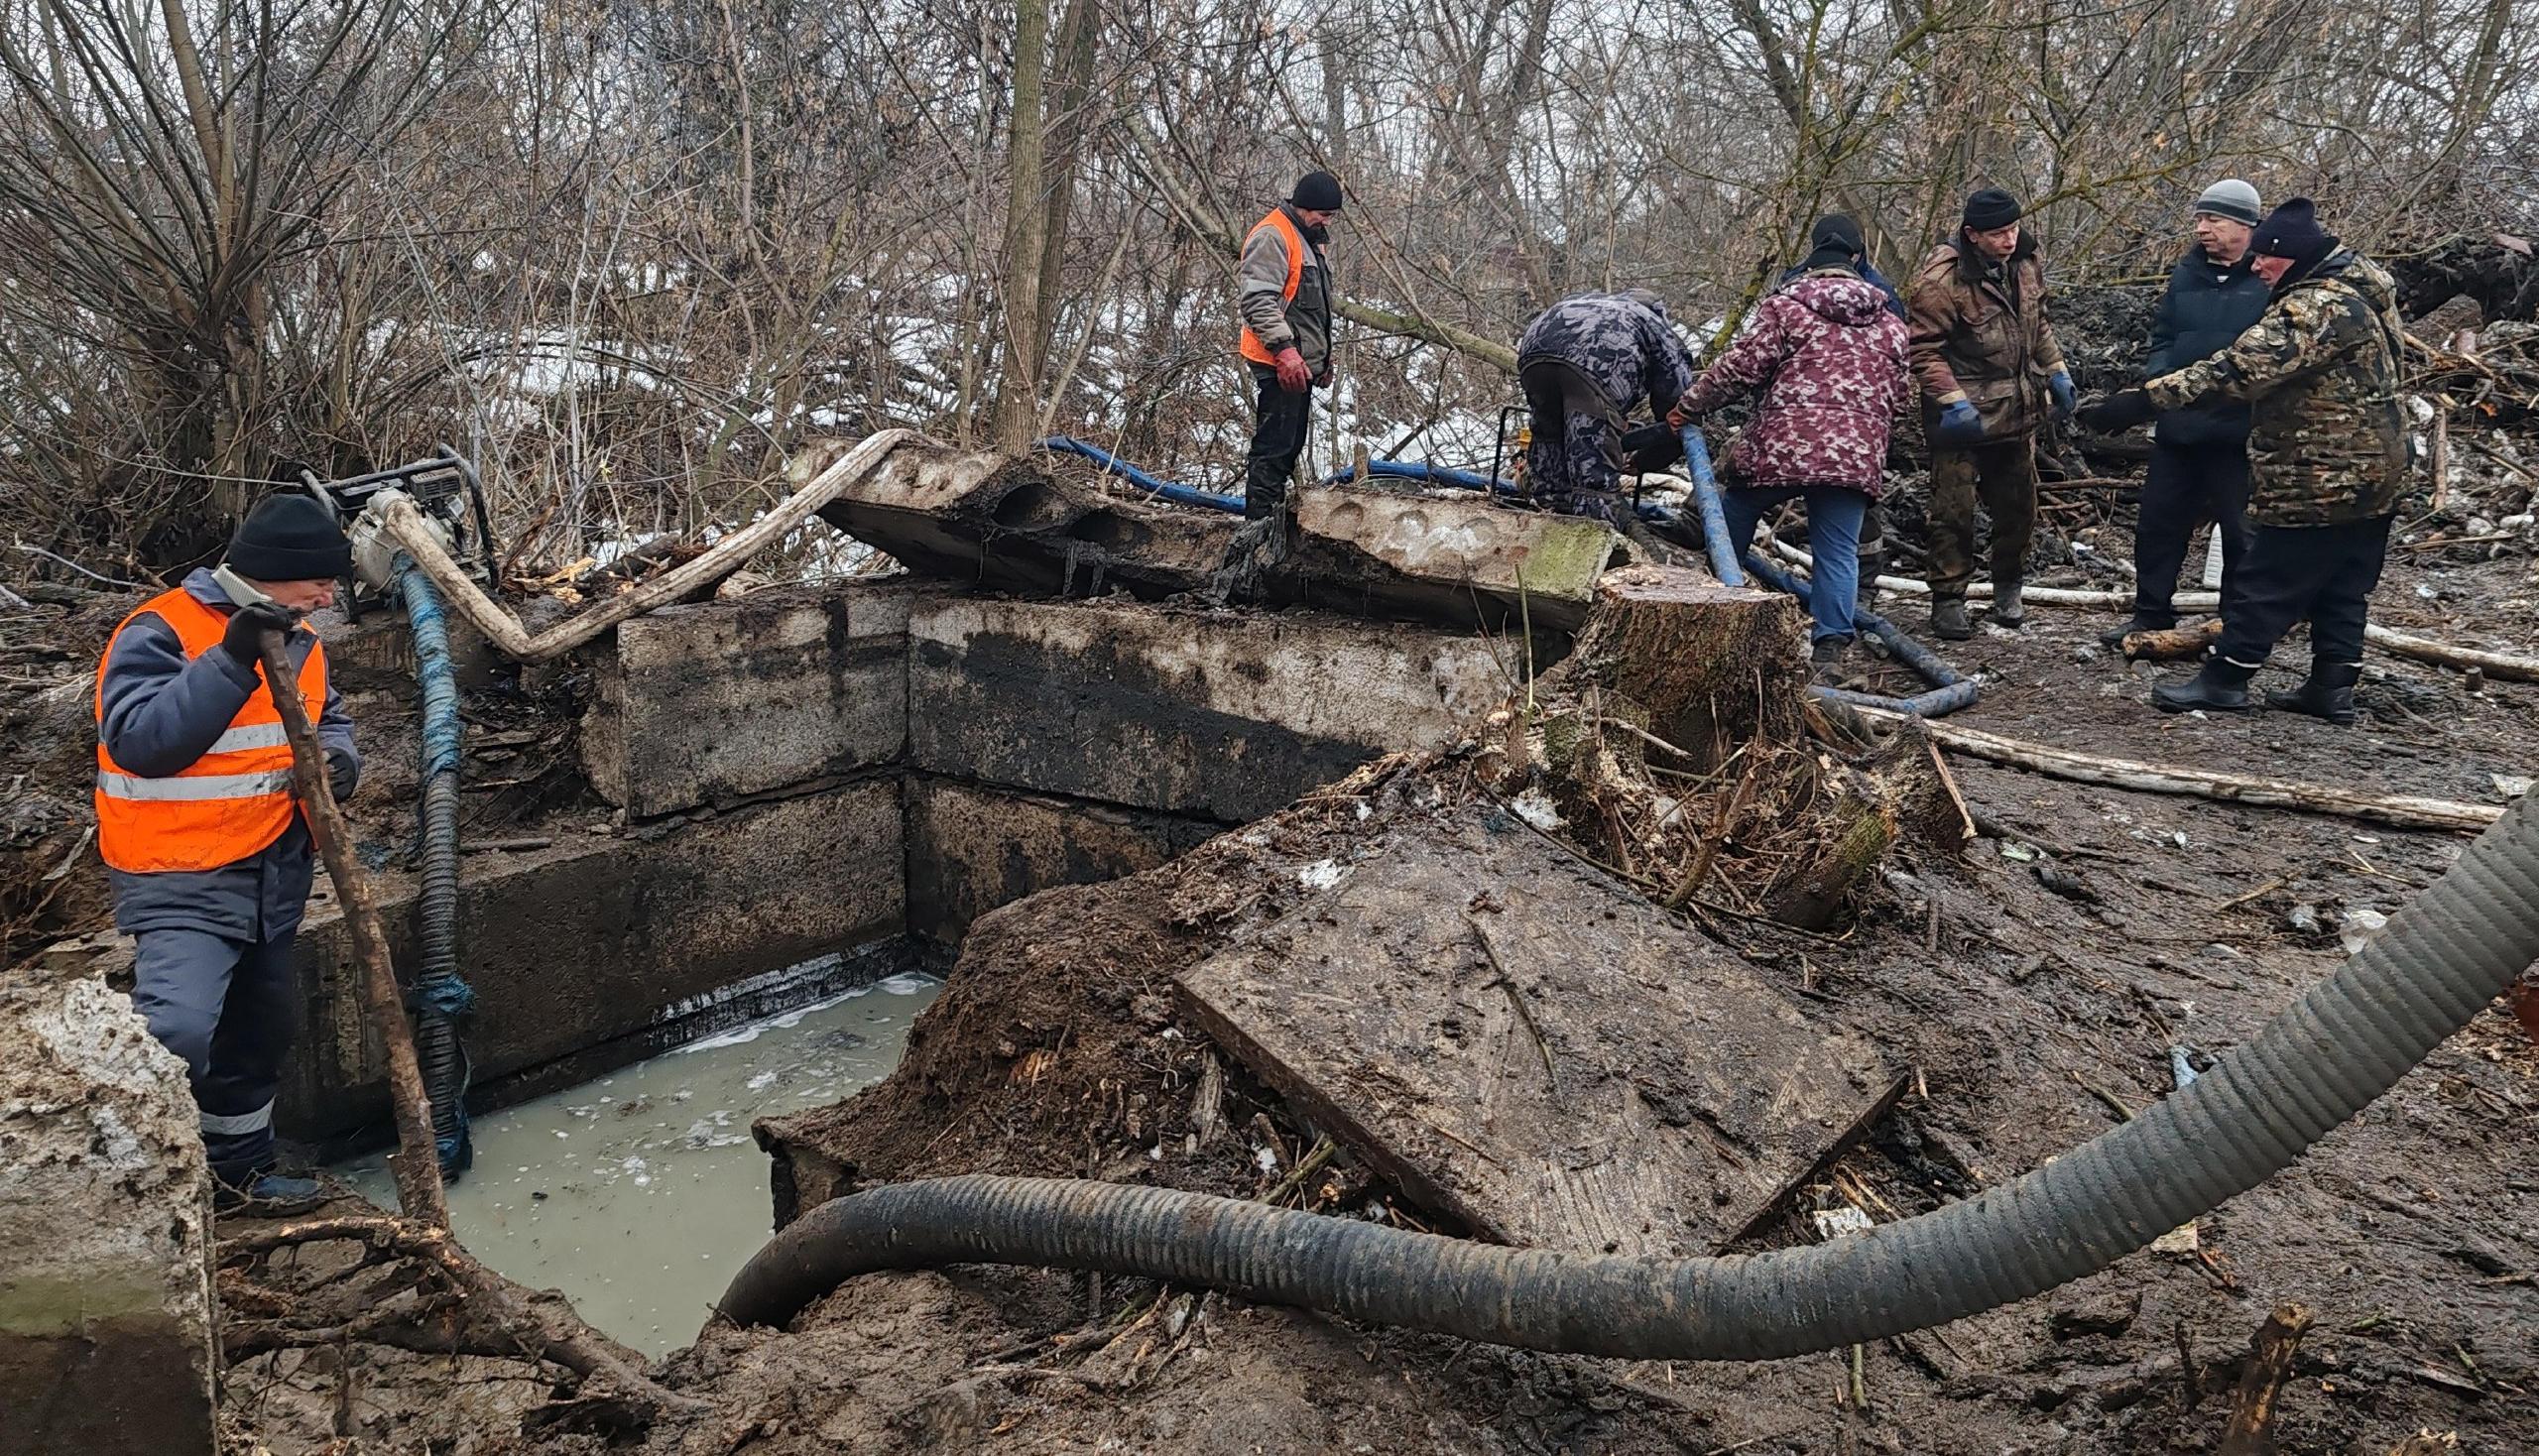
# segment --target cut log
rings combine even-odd
[[[2143,791],[2200,796],[2223,801],[2346,816],[2403,828],[2480,831],[2504,815],[2503,807],[2422,797],[2369,795],[2284,780],[2188,769],[2097,756],[1940,723],[1926,723],[1926,729],[1942,746],[1982,759],[2070,781]],[[1903,722],[1907,716],[1884,709],[1861,707],[1861,714],[1890,722]]]
[[[1751,740],[1774,745],[1795,742],[1801,728],[1809,669],[1802,618],[1793,599],[1781,593],[1722,585],[1702,570],[1637,564],[1610,572],[1597,584],[1597,610],[1558,674],[1562,685],[1584,682],[1596,687],[1606,716],[1640,717],[1639,727],[1690,754],[1691,763],[1675,766],[1706,772]]]
[[[2220,636],[2224,625],[2221,619],[2215,618],[2200,624],[2161,630],[2128,633],[2121,641],[2120,650],[2126,659],[2132,661],[2166,661],[2203,657]]]
[[[1865,1040],[1823,1030],[1753,968],[1679,919],[1655,913],[1642,897],[1483,804],[1384,833],[1333,890],[1180,977],[1182,1002],[1211,1038],[1420,1206],[1455,1220],[1477,1237],[1532,1248],[1670,1256],[1713,1253],[1764,1215],[1876,1117],[1904,1082]]]
[[[2269,1456],[2277,1450],[2274,1428],[2281,1389],[2288,1378],[2299,1344],[2313,1317],[2309,1307],[2289,1302],[2276,1306],[2251,1339],[2251,1358],[2243,1369],[2231,1415],[2216,1456]]]

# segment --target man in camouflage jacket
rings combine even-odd
[[[1562,300],[1535,316],[1517,344],[1519,382],[1531,414],[1527,473],[1533,494],[1557,511],[1621,525],[1626,518],[1619,483],[1625,460],[1626,417],[1643,400],[1653,416],[1661,416],[1694,381],[1689,355],[1666,321],[1662,303],[1648,290],[1635,289],[1620,294],[1588,294]]]
[[[1978,492],[1992,520],[1993,620],[2008,628],[2024,621],[2020,593],[2036,513],[2035,435],[2050,415],[2066,418],[2075,404],[2071,380],[2045,312],[2046,281],[2033,236],[2021,230],[2021,205],[2005,191],[1988,187],[1968,197],[1958,232],[1927,257],[1911,289],[1908,309],[1913,367],[1922,387],[1924,428],[1933,451],[1929,516],[1933,632],[1945,639],[1972,637],[1964,601],[1974,573],[1973,533]]]
[[[2201,401],[2227,397],[2250,403],[2250,542],[2238,588],[2215,650],[2193,682],[2154,690],[2153,704],[2165,711],[2245,709],[2248,681],[2286,631],[2305,616],[2311,623],[2313,667],[2299,690],[2268,693],[2269,705],[2352,724],[2369,595],[2379,579],[2394,511],[2411,472],[2398,380],[2402,331],[2390,275],[2320,228],[2311,199],[2295,197],[2266,217],[2252,243],[2255,271],[2271,285],[2272,300],[2259,319],[2223,352],[2092,406],[2088,420],[2097,428],[2120,428]]]

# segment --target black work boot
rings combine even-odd
[[[2351,727],[2358,720],[2354,691],[2361,673],[2360,664],[2314,663],[2308,677],[2293,691],[2268,691],[2264,696],[2270,708],[2300,713],[2322,719],[2340,727]]]
[[[1992,621],[2003,627],[2015,629],[2023,625],[2024,619],[2022,592],[2023,581],[1995,582],[1991,617]]]
[[[1882,551],[1875,548],[1863,549],[1858,558],[1858,581],[1855,604],[1855,617],[1873,614],[1875,592],[1875,579],[1882,569]]]
[[[1932,602],[1930,620],[1933,634],[1942,640],[1961,641],[1972,639],[1974,632],[1964,597],[1935,597]]]
[[[2174,628],[2177,624],[2176,615],[2156,616],[2137,613],[2123,624],[2100,633],[2099,638],[2100,645],[2112,650],[2120,649],[2125,638],[2137,633],[2164,631]]]
[[[2245,711],[2251,706],[2246,685],[2256,669],[2217,655],[2206,658],[2198,676],[2182,684],[2155,686],[2151,695],[2152,705],[2162,712],[2176,713],[2201,709],[2209,711]]]

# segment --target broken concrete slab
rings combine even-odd
[[[1224,830],[1213,821],[977,787],[917,774],[907,781],[907,915],[909,932],[942,955],[958,945],[972,920],[990,910],[1054,886],[1112,880],[1160,864]]]
[[[1301,578],[1306,599],[1343,610],[1467,625],[1479,616],[1495,631],[1524,616],[1538,629],[1574,630],[1593,604],[1595,585],[1620,546],[1620,539],[1604,524],[1579,518],[1511,509],[1476,496],[1422,497],[1348,486],[1300,490],[1295,496],[1297,542],[1287,569]]]
[[[0,989],[0,1456],[147,1456],[215,1450],[213,1382],[217,1359],[210,1269],[210,1185],[183,1064],[153,1038],[127,997],[88,977],[21,981]]]
[[[1052,472],[1045,456],[1012,460],[924,442],[901,446],[819,513],[831,526],[885,551],[919,573],[956,583],[1039,595],[1103,592],[1120,586],[1148,598],[1203,590],[1220,565],[1240,520],[1228,515],[1161,504],[1104,490],[1089,481]],[[795,454],[789,471],[796,484],[807,482],[853,445],[850,441],[813,441]]]
[[[1482,638],[1316,615],[1156,610],[1132,604],[1025,602],[936,595],[917,599],[909,617],[910,759],[916,768],[939,775],[1232,823],[1258,819],[1383,753],[1449,747],[1509,694],[1509,678]]]
[[[787,971],[826,954],[898,939],[905,925],[903,823],[898,782],[885,777],[740,809],[637,836],[577,835],[529,854],[468,857],[458,900],[462,967],[479,1000],[466,1037],[480,1091],[510,1079],[525,1096],[561,1076],[577,1080],[815,995],[898,967],[820,964]],[[349,937],[331,896],[315,903],[294,952],[303,1017],[298,1049],[288,1063],[276,1120],[287,1136],[321,1143],[385,1125],[384,1055],[362,1013]],[[412,877],[382,873],[373,882],[399,966],[412,965]],[[786,982],[787,974],[829,977],[827,982]]]
[[[925,442],[904,445],[821,512],[827,522],[931,576],[1028,595],[1097,595],[1119,586],[1145,598],[1225,591],[1219,577],[1243,521],[1223,512],[1159,502],[1039,453],[1009,461]],[[1499,629],[1528,616],[1538,630],[1567,631],[1585,619],[1594,582],[1621,547],[1621,539],[1600,523],[1513,509],[1477,496],[1437,497],[1360,487],[1315,487],[1295,492],[1291,548],[1256,557],[1243,598],[1276,605],[1317,604],[1355,613]],[[795,479],[807,480],[849,447],[842,441],[816,441],[795,455]]]
[[[1184,1003],[1213,1038],[1412,1198],[1484,1237],[1525,1247],[1669,1256],[1711,1253],[1733,1241],[1885,1108],[1903,1085],[1867,1041],[1812,1022],[1755,970],[1623,886],[1492,808],[1470,806],[1431,824],[1392,828],[1371,844],[1329,893],[1178,978]]]
[[[906,631],[912,582],[841,584],[753,593],[735,600],[669,608],[628,621],[592,648],[595,702],[583,720],[582,755],[594,790],[639,820],[723,803],[898,760],[907,739]]]

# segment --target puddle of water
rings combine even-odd
[[[476,1258],[524,1285],[559,1288],[587,1321],[636,1349],[658,1356],[690,1342],[738,1267],[764,1244],[772,1225],[766,1158],[748,1134],[752,1119],[832,1103],[888,1074],[900,1061],[907,1027],[941,989],[933,977],[901,973],[820,1004],[711,1036],[597,1079],[473,1121],[474,1166],[447,1195],[454,1230]],[[394,1187],[383,1153],[335,1169],[369,1198],[393,1209]]]

